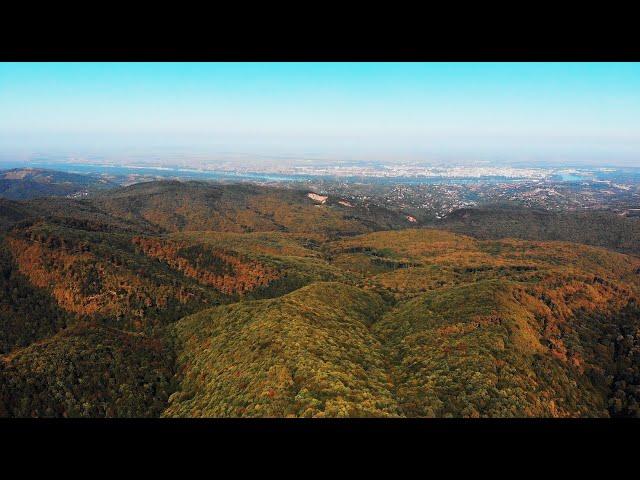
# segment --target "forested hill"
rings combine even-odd
[[[290,232],[311,232],[330,236],[358,234],[376,230],[403,228],[412,225],[405,215],[379,206],[373,203],[349,203],[336,196],[323,196],[307,190],[267,187],[245,184],[217,184],[201,182],[153,181],[91,194],[88,198],[77,199],[57,197],[41,198],[20,202],[0,198],[0,227],[8,227],[20,221],[39,219],[87,229],[124,230],[141,232],[164,233],[182,231],[257,232],[271,231]]]
[[[216,185],[197,182],[153,182],[96,194],[85,199],[48,198],[17,202],[0,199],[0,417],[134,417],[263,416],[320,417],[386,416],[393,417],[573,417],[640,416],[640,258],[571,242],[507,239],[480,239],[443,230],[414,228],[403,213],[312,191],[242,185]],[[535,211],[523,226],[548,217]]]
[[[640,254],[640,218],[621,216],[611,212],[603,211],[569,212],[555,212],[521,207],[491,206],[490,207],[468,208],[456,210],[444,218],[428,225],[433,228],[444,229],[482,239],[517,238],[531,240],[567,241],[603,247],[625,253]]]
[[[81,193],[85,194],[90,190],[113,189],[116,185],[100,177],[51,170],[27,168],[17,168],[9,170],[0,170],[0,197],[15,200],[24,200],[52,196],[67,196]]]
[[[92,199],[92,204],[113,215],[134,220],[159,227],[168,232],[187,230],[238,232],[278,231],[287,232],[315,232],[330,235],[363,233],[374,230],[400,228],[411,225],[405,215],[368,203],[351,204],[336,196],[324,196],[308,190],[265,187],[247,184],[234,184],[226,185],[198,182],[161,181],[142,183],[101,194]]]

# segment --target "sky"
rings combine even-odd
[[[190,154],[216,158],[229,154],[383,160],[438,162],[474,161],[529,162],[541,161],[640,166],[640,63],[627,63],[0,63],[0,158],[26,158],[35,154],[68,156],[109,155],[167,158]]]

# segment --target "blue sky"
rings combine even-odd
[[[640,166],[640,63],[526,63],[429,63],[254,63],[77,63],[0,63],[0,153],[61,151],[77,155],[117,148],[156,151],[164,148],[287,154],[425,159],[430,160],[481,157],[485,159],[576,160]]]

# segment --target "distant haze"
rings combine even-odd
[[[168,63],[78,64],[56,63],[0,63],[0,161],[29,161],[39,157],[103,161],[196,164],[236,161],[273,162],[378,160],[388,162],[463,163],[481,162],[531,164],[640,166],[640,64],[634,63],[530,63],[458,63],[411,64],[395,63]]]

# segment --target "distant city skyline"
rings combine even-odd
[[[113,63],[0,63],[0,161],[25,161],[40,155],[64,158],[104,158],[165,163],[193,158],[213,162],[224,160],[277,162],[279,157],[298,159],[452,162],[541,163],[640,166],[640,63]]]

